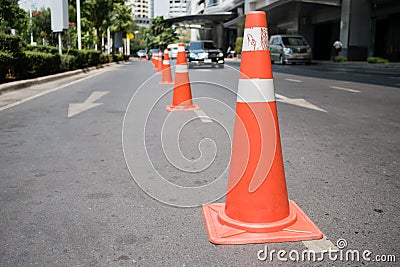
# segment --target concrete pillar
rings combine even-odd
[[[350,18],[351,0],[342,0],[341,12],[340,31],[340,40],[343,45],[342,49],[341,54],[342,55],[347,57],[349,44],[349,40],[350,22]]]
[[[369,0],[353,0],[351,6],[351,18],[350,27],[349,50],[349,60],[366,60],[368,53],[368,49],[370,45],[371,33],[371,8]]]
[[[200,38],[200,34],[199,29],[191,29],[191,41],[199,40]]]
[[[223,24],[221,23],[217,23],[216,26],[215,33],[216,33],[213,37],[215,44],[218,48],[222,48],[224,46],[223,39],[224,33],[223,28]]]
[[[371,15],[370,0],[342,0],[340,31],[340,41],[342,42],[343,46],[341,54],[345,56],[350,60],[366,60],[370,45],[371,31],[370,22],[371,24]]]

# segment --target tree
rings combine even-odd
[[[126,0],[87,0],[82,3],[81,16],[82,20],[81,20],[83,40],[92,40],[100,46],[101,39],[98,37],[104,35],[109,26],[112,30],[119,30],[124,31],[133,26],[133,22],[131,14],[131,9],[125,5]]]
[[[18,0],[1,0],[0,9],[0,32],[5,33],[10,33],[10,29],[15,29],[19,33],[26,32],[28,26],[27,13],[23,9],[18,6]]]
[[[32,23],[33,35],[35,39],[35,40],[38,44],[42,44],[44,39],[44,43],[47,43],[51,45],[56,45],[58,44],[57,35],[52,32],[51,27],[51,13],[50,8],[44,9],[43,7],[41,10],[37,11],[32,11]]]
[[[110,13],[110,28],[112,32],[121,32],[126,33],[131,30],[132,30],[133,26],[135,25],[134,20],[131,14],[132,13],[131,8],[124,4],[118,3],[114,3],[113,5],[113,9]]]
[[[169,44],[174,42],[177,40],[177,36],[173,29],[167,25],[163,17],[159,16],[154,19],[151,23],[149,28],[147,29],[145,39],[146,43],[149,48],[160,47],[165,47]]]

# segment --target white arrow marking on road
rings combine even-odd
[[[108,91],[94,91],[88,98],[85,102],[81,103],[75,103],[69,104],[68,111],[68,118],[69,118],[92,108],[102,105],[104,103],[93,103],[108,93],[110,92]]]
[[[277,101],[284,103],[290,104],[306,108],[316,110],[316,111],[327,112],[327,111],[315,105],[314,105],[303,99],[292,99],[279,94],[275,94]]]
[[[338,249],[324,234],[323,239],[317,240],[306,241],[302,241],[302,243],[306,246],[308,250],[311,250],[315,252],[316,253],[321,253],[321,252],[330,250],[333,251],[338,251]]]
[[[213,122],[207,114],[202,110],[194,110],[194,111],[203,123],[206,123]]]

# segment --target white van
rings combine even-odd
[[[178,48],[178,44],[169,44],[167,47],[170,59],[175,59],[177,58]]]
[[[312,49],[303,36],[299,35],[271,35],[270,38],[270,49],[271,61],[274,63],[279,62],[277,63],[284,64],[299,63],[312,64]]]

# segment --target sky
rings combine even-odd
[[[50,0],[20,0],[19,2],[21,7],[27,10],[29,10],[29,3],[32,2],[33,8],[34,9],[39,9],[44,6],[47,7],[50,5]],[[169,0],[154,0],[154,13],[155,17],[164,15],[165,16],[168,11],[168,8]]]

